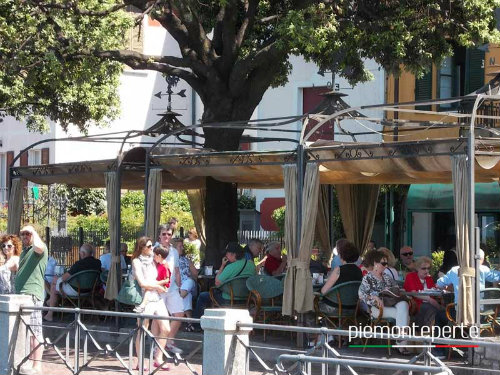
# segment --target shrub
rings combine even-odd
[[[432,256],[432,261],[430,273],[431,276],[437,275],[438,271],[442,265],[444,256],[444,251],[440,250],[442,251],[434,251],[431,256]]]

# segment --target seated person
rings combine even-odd
[[[394,254],[389,249],[385,247],[382,247],[377,250],[383,251],[386,256],[388,260],[388,265],[385,270],[384,272],[395,280],[399,280],[399,275],[398,271],[394,268],[396,264],[396,260]]]
[[[458,302],[459,288],[459,270],[460,266],[455,266],[450,269],[444,276],[438,279],[436,284],[438,288],[443,289],[447,288],[449,285],[453,285],[454,295],[454,302],[456,306]],[[485,281],[494,282],[500,282],[500,271],[496,270],[492,270],[483,264],[485,256],[485,252],[481,249],[479,250],[480,264],[480,289],[485,289]],[[456,311],[452,309],[451,314],[454,319]]]
[[[73,289],[69,284],[65,283],[71,276],[79,272],[87,270],[94,270],[101,271],[101,263],[99,259],[94,258],[94,247],[90,244],[86,243],[81,246],[79,251],[80,259],[65,273],[59,278],[54,278],[51,285],[50,296],[47,305],[50,307],[54,307],[57,305],[59,296],[61,293],[61,283],[62,285],[62,291],[69,296],[77,296],[78,292]],[[49,321],[53,321],[53,311],[48,311],[43,320]]]
[[[106,247],[105,253],[100,257],[101,265],[101,269],[104,273],[104,271],[109,272],[111,265],[112,255],[110,249],[110,240],[107,240],[105,245]],[[120,254],[121,268],[122,272],[127,270],[127,265],[123,254]]]
[[[452,249],[445,251],[443,257],[443,261],[442,265],[438,271],[438,277],[440,278],[444,276],[450,269],[456,266],[458,266],[458,261],[455,248],[452,248]]]
[[[44,276],[44,281],[45,291],[47,298],[50,294],[50,290],[52,282],[56,275],[55,275],[57,263],[56,259],[49,255],[48,259],[46,269]]]
[[[431,326],[434,322],[439,326],[443,326],[447,324],[447,320],[444,312],[444,308],[440,303],[430,296],[424,296],[420,297],[413,297],[416,304],[416,310],[414,319],[417,326]],[[435,283],[429,273],[431,268],[432,260],[427,257],[423,256],[418,258],[415,262],[416,271],[408,273],[404,282],[404,289],[409,292],[412,292],[432,289],[436,287]]]
[[[215,285],[218,286],[230,279],[240,276],[245,276],[249,277],[255,275],[255,267],[254,262],[245,258],[244,253],[244,249],[236,242],[231,242],[226,246],[225,255],[215,279]],[[209,292],[202,292],[198,297],[195,309],[193,315],[194,318],[200,318],[203,314],[205,309],[212,306]],[[220,289],[214,289],[214,296],[218,303],[222,304],[226,301],[230,301],[230,296],[226,293],[222,293]]]
[[[402,275],[404,279],[408,273],[416,270],[413,257],[414,253],[410,246],[403,246],[400,250],[400,255],[399,259],[396,264],[395,268],[399,273],[399,275]]]
[[[334,256],[331,263],[331,268],[332,270],[342,265],[342,260],[341,262],[340,254],[342,247],[346,245],[346,244],[350,242],[345,238],[342,238],[336,241],[336,245],[333,251]],[[359,257],[358,258],[355,262],[356,265],[359,266],[362,264],[362,259],[363,258]]]
[[[132,261],[131,256],[128,255],[128,245],[125,243],[121,243],[120,247],[121,257],[123,257],[124,260],[126,265],[126,269],[130,266]],[[121,265],[123,266],[123,264]],[[121,268],[123,269],[123,267]],[[101,262],[102,264],[102,261]]]
[[[267,245],[266,250],[267,255],[266,260],[264,264],[264,269],[267,275],[276,276],[283,274],[285,270],[287,263],[287,256],[281,254],[281,246],[279,242],[273,241]]]
[[[396,321],[395,325],[399,327],[408,327],[409,319],[409,306],[407,301],[399,301],[393,306],[384,306],[383,298],[379,295],[383,290],[397,286],[396,281],[384,273],[388,263],[386,255],[381,251],[373,249],[370,261],[371,271],[366,274],[363,278],[358,292],[360,300],[365,302],[368,306],[370,314],[373,318],[377,318],[380,313],[380,308],[382,308],[382,318],[392,318]],[[399,348],[400,353],[405,355],[409,353],[405,347]],[[406,345],[405,341],[398,343],[401,345]],[[407,334],[410,332],[403,332],[402,333]]]
[[[264,246],[261,240],[256,238],[252,238],[244,248],[245,254],[245,258],[249,260],[252,260],[259,257],[263,250]]]
[[[363,277],[361,269],[355,264],[359,257],[359,252],[353,243],[347,242],[340,249],[339,255],[341,259],[342,265],[333,269],[321,290],[321,294],[326,294],[333,286],[352,281],[361,281]],[[326,299],[320,300],[319,306],[320,310],[325,313],[334,313],[333,308],[337,306]]]

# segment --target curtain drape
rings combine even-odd
[[[326,260],[330,265],[331,259],[332,249],[330,245],[329,220],[330,220],[329,203],[329,198],[328,194],[329,186],[327,185],[320,185],[320,188],[318,198],[318,204],[317,221],[315,231],[316,235],[315,236],[318,242],[321,255],[322,253],[322,258]]]
[[[348,240],[354,243],[359,250],[361,255],[363,254],[369,241],[370,241],[373,229],[380,185],[356,184],[346,184],[344,185],[335,185],[340,212],[343,224],[344,231]]]
[[[314,237],[314,230],[316,222],[318,208],[319,182],[319,175],[318,166],[315,162],[306,165],[302,197],[302,222],[299,252],[289,253],[288,266],[285,278],[285,288],[282,311],[283,315],[293,315],[295,312],[300,313],[304,313],[313,309],[312,277],[309,268],[311,253]],[[285,188],[285,202],[287,202],[286,195],[288,191]],[[289,229],[291,227],[285,227],[285,234]],[[285,221],[287,225],[289,224],[285,215]],[[288,205],[286,208],[286,216],[288,213]],[[296,168],[295,175],[297,175]]]
[[[205,199],[206,193],[205,189],[191,189],[187,190],[187,194],[190,206],[191,212],[193,216],[194,223],[198,236],[198,238],[201,242],[200,255],[204,254],[204,250],[206,245],[205,220]]]
[[[162,169],[156,168],[149,171],[148,188],[147,194],[148,194],[146,213],[145,235],[153,239],[157,239],[156,232],[160,222],[161,206],[162,175]]]
[[[18,235],[20,230],[21,225],[21,221],[23,206],[23,182],[21,178],[13,178],[12,181],[11,187],[9,195],[8,206],[8,214],[7,233],[12,234]]]
[[[117,273],[120,266],[120,243],[117,243],[116,238],[116,234],[120,223],[116,222],[116,210],[121,208],[116,207],[117,198],[117,194],[120,194],[117,184],[117,172],[105,172],[106,195],[107,211],[109,228],[111,259],[111,264],[107,279],[105,293],[104,297],[109,300],[113,300],[117,298],[118,290]]]
[[[457,311],[457,322],[467,325],[474,323],[474,295],[473,282],[475,275],[475,270],[474,265],[471,261],[471,250],[469,246],[469,226],[468,220],[470,207],[468,198],[470,188],[467,178],[469,167],[466,155],[455,155],[451,157],[452,165],[452,173],[454,204],[454,210],[456,230],[456,247],[459,266],[459,291]]]

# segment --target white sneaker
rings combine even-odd
[[[183,352],[184,351],[173,344],[166,343],[165,348],[166,350],[175,354],[182,354]]]

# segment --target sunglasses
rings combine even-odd
[[[430,267],[422,267],[419,269],[424,270],[429,270],[432,268]]]
[[[381,262],[379,263],[385,267],[388,265],[388,262]]]
[[[400,255],[405,256],[412,256],[413,254],[413,252],[406,252],[408,253],[403,253]]]
[[[10,244],[2,244],[2,248],[9,248],[7,249],[13,248],[14,245]]]
[[[151,248],[152,246],[152,244],[148,244],[150,245],[146,245],[146,248]]]
[[[172,233],[162,233],[161,236],[172,236]]]
[[[21,232],[20,235],[23,236],[30,236],[33,234],[30,232]]]

